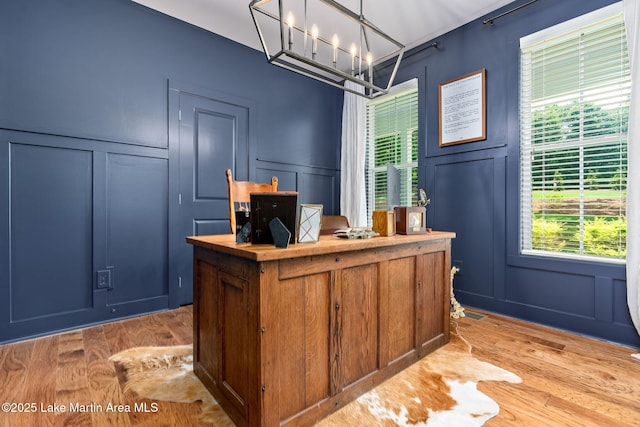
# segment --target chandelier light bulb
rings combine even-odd
[[[333,62],[334,66],[336,65],[337,61],[337,51],[339,44],[339,39],[337,35],[338,34],[334,34],[332,39],[333,49]]]
[[[315,59],[315,55],[317,54],[318,36],[319,33],[318,28],[315,24],[313,24],[311,29],[312,41],[312,58]]]
[[[357,52],[356,49],[356,45],[353,43],[352,42],[350,50],[351,54],[351,69],[352,75],[355,74],[355,57]]]
[[[373,69],[372,65],[373,59],[371,52],[368,52],[366,58],[368,66],[368,73],[369,81],[370,85],[373,85]],[[370,88],[369,90],[371,91],[374,89]]]
[[[293,35],[294,19],[294,15],[290,11],[287,16],[288,32],[288,36],[289,50],[291,50],[293,42]]]

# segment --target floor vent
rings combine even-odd
[[[487,317],[487,315],[482,314],[467,310],[466,308],[465,311],[465,317],[475,320],[481,320]]]

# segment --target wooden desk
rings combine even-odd
[[[449,341],[450,242],[455,233],[433,231],[429,234],[385,237],[361,240],[343,240],[333,236],[321,236],[320,242],[290,245],[288,249],[279,249],[271,245],[236,244],[233,235],[188,237],[187,241],[194,246],[194,372],[238,426],[308,426],[323,418]]]

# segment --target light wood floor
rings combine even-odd
[[[488,422],[485,426],[599,426],[640,426],[640,360],[630,357],[636,350],[497,315],[490,315],[482,320],[462,319],[458,322],[460,334],[473,345],[472,353],[479,359],[490,362],[514,373],[523,380],[519,385],[502,382],[480,382],[477,388],[499,403],[501,409],[499,415]]]
[[[0,426],[194,426],[198,426],[199,404],[154,402],[138,398],[122,389],[123,375],[108,359],[110,355],[134,346],[187,344],[192,342],[192,313],[190,305],[179,309],[26,341],[0,346],[0,402],[14,403],[13,409],[34,408],[34,413],[14,413],[0,412]],[[640,360],[630,357],[634,350],[495,315],[479,320],[467,318],[456,320],[459,332],[474,346],[473,353],[479,359],[493,363],[520,376],[523,383],[481,382],[478,388],[498,402],[501,408],[500,414],[488,422],[486,426],[640,426]],[[70,413],[69,403],[102,405],[103,411]],[[107,412],[108,403],[128,406],[132,412],[121,412],[126,406]],[[67,404],[66,412],[42,412],[47,409],[55,410],[55,404]],[[148,413],[133,410],[146,403],[151,412],[157,403],[157,411]]]

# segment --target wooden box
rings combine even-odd
[[[373,231],[378,233],[381,236],[392,236],[396,234],[396,222],[395,211],[391,210],[379,210],[373,211],[372,218],[372,227]]]
[[[419,234],[426,233],[426,207],[422,206],[413,206],[411,207],[395,207],[396,225],[396,232],[399,234]]]

